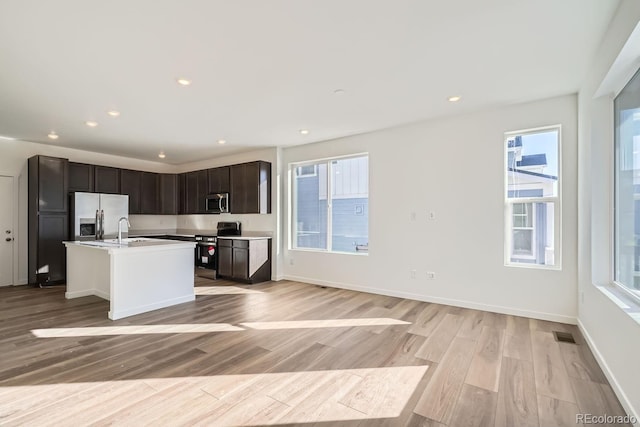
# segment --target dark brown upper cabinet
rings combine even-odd
[[[69,175],[69,185],[68,192],[94,192],[94,165],[81,163],[70,162],[68,163]]]
[[[141,185],[143,172],[132,170],[122,169],[120,172],[120,194],[127,195],[129,196],[129,214],[137,214],[141,213]]]
[[[147,172],[142,172],[141,189],[141,205],[140,214],[158,214],[160,206],[159,199],[159,176],[157,173]]]
[[[178,188],[177,192],[178,196],[178,214],[184,214],[188,213],[187,204],[186,178],[187,174],[186,173],[182,173],[178,175]]]
[[[179,197],[178,182],[178,175],[172,174],[159,174],[160,184],[160,214],[169,215],[174,215],[178,213],[178,201]]]
[[[61,212],[66,213],[68,208],[68,160],[66,159],[44,156],[35,156],[30,158],[28,162],[30,210],[32,206],[35,211],[46,212]]]
[[[208,177],[207,170],[200,170],[186,173],[186,181],[185,185],[186,193],[186,214],[192,214],[205,213],[205,199],[208,192]]]
[[[271,163],[262,161],[255,161],[231,166],[230,181],[230,199],[231,213],[240,214],[248,214],[252,213],[263,214],[271,213]]]
[[[224,167],[220,167],[214,168],[208,170],[208,194],[225,193],[230,191],[230,169],[229,165]]]
[[[116,168],[96,165],[94,173],[94,191],[98,193],[103,193],[120,194],[120,169]]]

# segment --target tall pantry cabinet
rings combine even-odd
[[[28,161],[28,284],[50,284],[64,282],[66,274],[66,252],[62,242],[68,238],[68,182],[69,172],[67,159],[44,156],[32,156]]]

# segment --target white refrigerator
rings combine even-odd
[[[90,240],[116,238],[118,234],[118,223],[120,218],[124,217],[128,218],[129,202],[127,195],[76,192],[71,194],[71,216],[70,214],[71,226],[70,235],[73,240]],[[122,226],[123,233],[129,230],[124,222]]]

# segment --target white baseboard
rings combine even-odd
[[[595,344],[592,338],[580,320],[578,320],[578,327],[585,339],[592,353],[603,371],[613,390],[627,414],[636,418],[635,427],[640,427],[640,412],[634,408],[632,404],[619,384],[602,355]]]
[[[491,305],[470,301],[444,298],[385,289],[372,288],[343,283],[333,282],[304,277],[284,275],[283,279],[318,285],[388,296],[403,298],[420,301],[487,311],[498,313],[525,317],[562,323],[576,325],[578,320],[574,317],[558,314],[534,311],[501,306]]]
[[[188,295],[179,297],[157,302],[151,304],[129,308],[124,310],[120,310],[116,312],[109,311],[108,315],[110,320],[115,320],[134,315],[139,314],[158,309],[195,300],[195,295]]]
[[[93,289],[84,290],[71,292],[65,292],[65,298],[70,299],[87,296],[97,296],[108,301],[110,296],[106,293],[98,290]]]

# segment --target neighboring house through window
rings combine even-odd
[[[368,253],[368,155],[352,156],[292,164],[292,186],[292,239],[291,246],[295,249],[311,249],[334,252],[353,253]]]
[[[506,164],[505,191],[505,221],[506,225],[505,248],[505,265],[559,267],[559,214],[560,210],[559,185],[559,166],[560,128],[556,126],[547,128],[509,133],[505,135]]]

